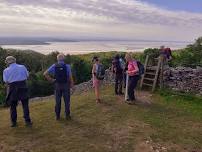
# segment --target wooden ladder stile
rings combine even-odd
[[[159,61],[158,62],[157,65],[151,66],[148,65],[149,60],[149,56],[147,55],[145,62],[144,68],[145,66],[145,72],[142,76],[140,84],[140,89],[144,88],[143,87],[143,86],[147,86],[152,88],[152,92],[155,91],[159,76],[162,63],[162,59],[161,57],[157,58],[154,59]],[[154,76],[154,78],[151,78],[151,76]],[[149,72],[146,71],[149,70]],[[145,81],[146,79],[146,83]]]

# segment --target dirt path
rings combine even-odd
[[[148,106],[146,105],[151,105],[152,101],[151,96],[152,98],[152,94],[150,92],[146,91],[136,91],[135,94],[137,100],[136,101],[137,104],[139,105],[143,105]],[[123,103],[124,103],[125,99],[124,100],[124,96],[117,96],[118,98],[118,102]]]

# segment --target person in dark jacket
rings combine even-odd
[[[3,80],[6,84],[7,88],[7,93],[6,102],[10,107],[11,126],[12,127],[16,127],[17,125],[17,110],[16,108],[18,104],[18,101],[21,101],[23,109],[26,126],[32,126],[32,123],[30,117],[29,110],[29,106],[28,89],[26,84],[26,80],[28,79],[29,74],[25,66],[16,63],[16,59],[12,56],[8,56],[5,61],[5,62],[8,66],[3,72]]]
[[[112,63],[112,68],[113,72],[115,75],[115,94],[118,95],[123,95],[122,91],[123,79],[123,72],[124,70],[121,64],[121,59],[119,55],[117,54],[113,60]]]
[[[55,107],[56,120],[60,120],[61,104],[61,99],[63,95],[65,106],[65,117],[67,120],[71,119],[70,112],[70,88],[74,87],[73,86],[73,80],[71,70],[71,68],[69,64],[65,64],[64,59],[65,58],[64,54],[58,54],[57,59],[58,62],[54,64],[50,67],[44,72],[44,76],[45,76],[47,80],[55,84],[55,98],[56,102]]]

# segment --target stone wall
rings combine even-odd
[[[93,88],[93,83],[92,79],[87,82],[82,83],[75,86],[74,89],[74,94],[79,94],[83,92],[86,92]],[[111,74],[110,70],[106,70],[105,74],[105,78],[102,82],[102,85],[109,85],[113,83],[114,83],[114,79],[112,73]]]
[[[164,84],[165,86],[177,91],[191,93],[196,93],[194,94],[202,95],[202,67],[197,67],[197,69],[188,68],[182,67],[179,67],[175,68],[171,68],[167,69],[164,73]]]

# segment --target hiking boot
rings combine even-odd
[[[17,127],[17,123],[16,122],[12,122],[11,126],[9,127],[15,128],[13,127]]]
[[[96,99],[96,103],[101,103],[101,100],[100,99]]]
[[[119,95],[124,95],[124,93],[122,92],[120,92]]]
[[[33,123],[30,121],[28,123],[27,121],[25,125],[27,126],[25,127],[32,127]]]
[[[137,104],[136,103],[136,100],[134,99],[132,100],[130,100],[128,104],[133,105]]]
[[[70,115],[69,115],[64,118],[67,120],[71,120],[72,119]]]
[[[127,99],[126,102],[127,104],[131,105],[135,104],[135,100],[133,100]]]
[[[60,119],[60,117],[56,117],[56,120],[59,121]]]

